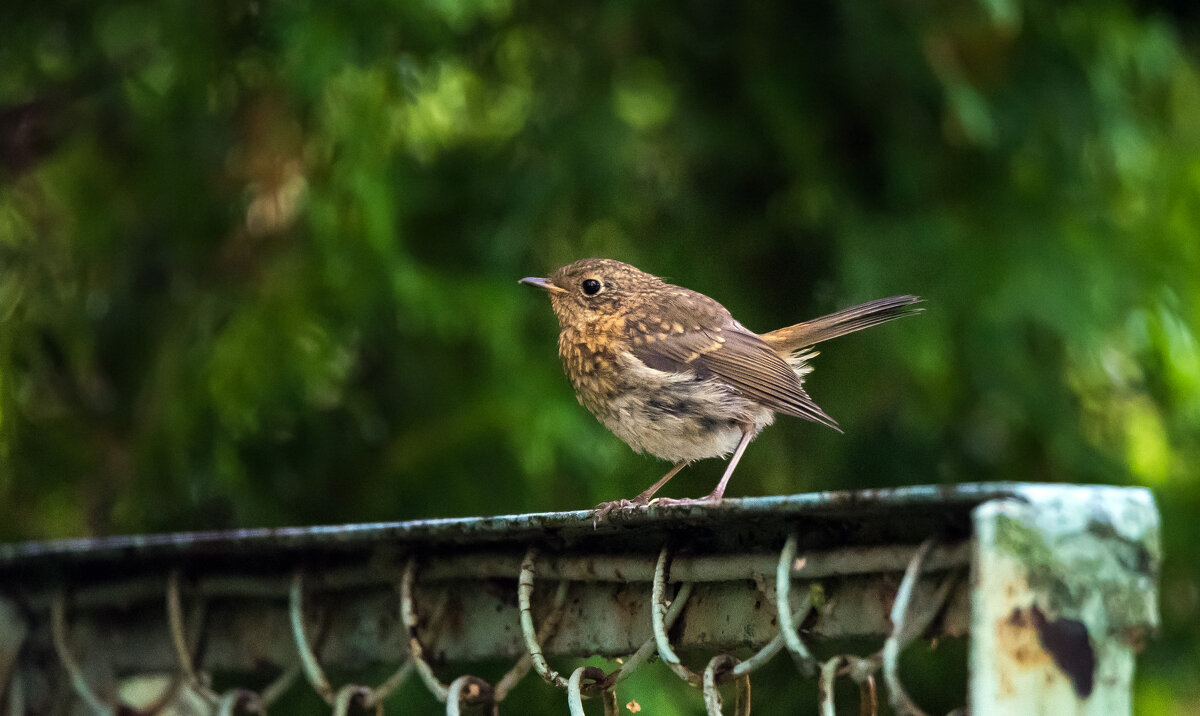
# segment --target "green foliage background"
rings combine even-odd
[[[665,466],[632,453],[577,406],[554,355],[555,323],[544,298],[515,281],[590,254],[618,258],[718,298],[749,327],[763,331],[883,294],[916,293],[928,299],[926,314],[827,345],[809,391],[846,429],[846,435],[783,419],[750,448],[729,495],[998,479],[1150,485],[1160,502],[1168,560],[1161,584],[1164,629],[1139,662],[1138,714],[1185,713],[1200,696],[1200,573],[1196,566],[1200,501],[1200,14],[1191,3],[1050,0],[594,3],[449,0],[340,2],[97,2],[4,3],[0,13],[0,532],[2,540],[239,526],[328,523],[580,508],[642,490]],[[685,470],[666,494],[704,495],[720,473],[716,462]],[[651,714],[699,706],[693,698],[662,701]]]

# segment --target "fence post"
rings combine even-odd
[[[1145,638],[1158,627],[1157,572],[1161,562],[1158,515],[1149,491],[1099,487],[1085,491],[1078,488],[1024,485],[1019,497],[982,503],[974,510],[975,540],[970,658],[970,699],[972,716],[1020,715],[1025,716],[1115,716],[1132,713],[1132,684],[1135,656]]]

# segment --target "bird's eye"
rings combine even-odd
[[[585,295],[592,296],[597,294],[602,289],[602,285],[600,281],[593,278],[583,280],[581,287]]]

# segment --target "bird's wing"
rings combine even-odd
[[[698,317],[696,303],[690,302],[685,314],[669,302],[664,302],[654,319],[630,325],[631,353],[649,367],[668,372],[694,371],[700,377],[714,377],[728,384],[744,396],[776,411],[817,422],[839,430],[837,423],[808,396],[794,370],[768,343],[733,320],[721,306],[713,300],[714,307],[707,305]]]

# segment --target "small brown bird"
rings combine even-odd
[[[660,499],[657,504],[683,505],[720,502],[730,477],[749,442],[781,412],[841,430],[835,421],[816,405],[803,388],[804,377],[812,370],[813,344],[919,312],[917,297],[905,295],[876,300],[761,335],[744,328],[720,303],[698,292],[675,286],[620,261],[593,258],[581,260],[558,269],[549,278],[527,277],[519,281],[546,289],[561,327],[557,350],[580,403],[632,448],[674,462],[674,466],[660,480],[635,497],[597,505],[597,522],[614,509],[646,505],[660,488],[690,461],[734,453],[719,483],[709,496],[697,499]]]

